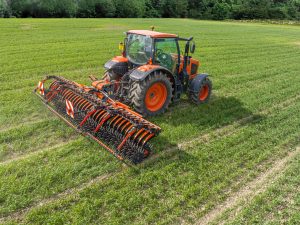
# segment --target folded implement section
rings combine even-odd
[[[85,86],[58,76],[48,76],[42,81],[41,81],[35,91],[38,96],[40,96],[49,109],[74,128],[78,130],[83,134],[90,137],[121,160],[127,159],[133,163],[139,163],[145,159],[151,152],[151,146],[148,142],[159,133],[161,129],[157,126],[146,120],[137,113],[133,111],[127,106],[110,98],[106,92],[90,87]],[[44,87],[47,80],[53,80],[50,84],[48,89]]]

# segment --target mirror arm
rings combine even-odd
[[[195,46],[196,48],[195,43],[193,40],[192,43],[190,46],[190,52],[193,54],[195,51]]]
[[[188,76],[189,76],[187,72],[187,65],[189,58],[189,54],[190,42],[192,39],[193,38],[188,38],[190,39],[187,39],[185,47],[184,57],[183,61],[184,59],[183,65],[183,69],[182,71],[184,76],[183,78],[184,82],[184,86],[187,87],[188,80]]]

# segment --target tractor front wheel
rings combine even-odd
[[[194,102],[196,104],[202,104],[208,102],[208,101],[210,97],[212,88],[212,84],[210,80],[206,76],[206,78],[202,80],[200,84],[198,89],[189,92],[189,96],[193,103]]]
[[[154,71],[156,72],[150,74],[142,81],[135,81],[131,86],[129,93],[129,97],[136,111],[144,116],[153,116],[161,114],[165,112],[169,105],[171,101],[172,97],[172,85],[166,74],[158,71]]]

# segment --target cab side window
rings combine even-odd
[[[176,39],[172,38],[161,38],[159,39],[155,39],[155,62],[168,69],[173,72],[175,71],[176,67],[177,60],[178,56],[178,51],[177,46]]]

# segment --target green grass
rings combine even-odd
[[[300,66],[300,26],[228,22],[218,22],[176,19],[10,19],[0,21],[0,149],[0,217],[4,217],[7,223],[96,224],[176,224],[184,220],[192,224],[227,198],[230,192],[236,191],[271,166],[273,162],[285,156],[289,150],[299,144],[300,128],[299,78]],[[210,103],[198,107],[192,104],[185,97],[178,104],[171,106],[167,113],[150,120],[163,128],[163,132],[153,142],[156,156],[135,168],[126,167],[98,145],[83,138],[49,112],[31,92],[45,74],[57,74],[79,82],[89,84],[88,75],[92,74],[100,78],[104,71],[102,65],[113,56],[119,54],[118,43],[124,39],[123,32],[130,29],[147,29],[154,24],[161,31],[179,34],[183,37],[193,36],[197,45],[195,57],[201,60],[201,71],[211,74],[214,90]],[[236,218],[237,224],[244,221],[255,222],[265,221],[268,209],[278,206],[259,198]],[[288,195],[297,183],[291,181],[278,196]],[[79,187],[104,175],[110,175],[105,179],[92,183],[85,188]],[[289,212],[299,219],[294,207],[289,207]],[[280,224],[281,216],[271,217]],[[71,189],[73,194],[61,195]],[[266,195],[274,196],[269,189]],[[263,212],[257,214],[259,207]],[[40,207],[40,202],[47,202]],[[178,149],[177,144],[184,146]]]
[[[263,220],[267,224],[298,224],[300,220],[300,157],[298,156],[291,164],[288,169],[280,179],[274,184],[265,192],[257,196],[251,203],[251,204],[243,209],[231,224],[260,224]]]

